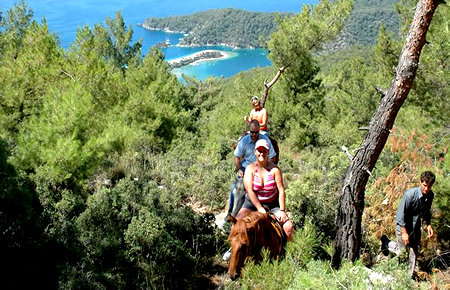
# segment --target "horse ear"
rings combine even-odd
[[[236,224],[237,220],[235,217],[230,214],[228,216],[230,221],[233,225]]]

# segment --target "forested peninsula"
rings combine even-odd
[[[158,18],[150,17],[141,25],[146,29],[185,33],[179,45],[192,46],[224,45],[241,48],[252,48],[262,47],[270,37],[270,34],[276,30],[277,17],[283,18],[293,16],[293,13],[273,13],[251,12],[230,8],[225,9],[209,10],[187,15]],[[325,46],[327,50],[348,47],[358,44],[363,45],[374,45],[381,25],[385,26],[387,30],[392,32],[397,36],[399,32],[399,18],[395,6],[396,0],[356,0],[352,11],[343,29],[335,41]]]
[[[149,18],[141,25],[147,29],[186,33],[178,45],[195,46],[199,46],[222,45],[239,48],[256,48],[261,47],[268,41],[270,34],[276,30],[276,21],[277,17],[281,18],[295,14],[283,13],[274,13],[252,12],[230,8],[224,9],[210,10],[189,15],[158,18]]]

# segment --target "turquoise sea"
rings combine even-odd
[[[232,7],[249,11],[272,12],[299,12],[304,4],[316,4],[319,0],[267,0],[263,1],[251,0],[191,0],[187,1],[173,0],[129,0],[125,1],[113,0],[99,0],[95,1],[89,0],[30,0],[25,1],[34,12],[34,18],[40,22],[45,18],[51,31],[58,35],[62,47],[68,48],[75,39],[78,28],[87,25],[91,27],[95,24],[104,23],[107,17],[114,18],[117,11],[121,11],[126,24],[132,27],[134,34],[134,40],[142,39],[144,55],[153,45],[159,42],[164,42],[168,37],[172,45],[163,50],[167,60],[188,55],[207,48],[212,49],[224,50],[231,53],[232,57],[222,60],[203,62],[174,70],[172,72],[179,77],[184,73],[202,80],[209,76],[228,77],[251,68],[267,66],[271,64],[267,56],[267,51],[260,49],[235,49],[224,47],[181,47],[175,46],[183,35],[174,33],[167,33],[160,31],[151,31],[139,26],[147,17],[162,17],[178,15],[185,15],[206,10]],[[10,0],[0,0],[0,9],[3,15],[19,1]]]

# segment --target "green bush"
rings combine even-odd
[[[180,199],[171,198],[169,193],[152,182],[123,179],[112,189],[101,188],[88,198],[86,210],[80,214],[76,221],[77,230],[80,234],[79,241],[82,247],[82,267],[74,267],[69,264],[65,271],[66,278],[59,283],[69,285],[74,282],[69,279],[83,279],[90,272],[96,273],[89,281],[103,285],[115,285],[119,288],[127,288],[139,285],[144,288],[150,288],[162,285],[171,288],[178,288],[183,285],[195,283],[196,275],[210,262],[209,258],[215,255],[218,240],[211,214],[197,215],[189,207],[179,206]]]

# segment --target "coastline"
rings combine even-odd
[[[205,44],[176,44],[176,46],[183,47],[190,47],[211,46],[224,46],[229,47],[235,49],[256,49],[261,47],[250,46],[252,45],[242,46],[237,46],[232,44],[224,43],[207,43]],[[151,27],[144,23],[137,24],[145,29],[153,31],[161,31],[165,33],[173,33],[182,34],[186,36],[190,34],[190,32],[178,31],[174,31],[167,29],[162,29]],[[182,41],[183,37],[179,39]]]
[[[188,34],[188,33],[181,31],[173,31],[166,29],[162,29],[154,28],[149,26],[144,23],[141,23],[137,24],[137,25],[142,27],[148,30],[158,31],[162,31],[166,33],[171,33],[184,34],[184,35]]]

